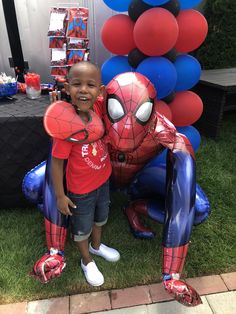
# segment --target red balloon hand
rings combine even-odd
[[[172,279],[170,280],[163,281],[163,284],[166,290],[171,294],[172,294],[177,301],[182,304],[190,307],[198,305],[202,303],[201,299],[198,293],[191,286],[184,282],[179,280]]]
[[[36,262],[30,275],[37,279],[38,280],[42,283],[46,283],[52,279],[60,276],[62,272],[66,265],[64,256],[57,254],[53,254],[47,253],[44,255]]]

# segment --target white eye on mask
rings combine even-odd
[[[118,99],[112,97],[108,99],[107,108],[107,110],[108,114],[111,119],[111,120],[116,121],[120,120],[125,114],[123,107]]]
[[[149,119],[152,113],[153,105],[153,103],[149,101],[143,103],[138,109],[135,114],[135,117],[142,123],[146,123]]]

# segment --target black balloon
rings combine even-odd
[[[155,7],[160,7],[165,9],[172,13],[175,17],[179,14],[180,10],[180,4],[178,0],[171,0],[166,3],[162,5],[154,6],[149,5],[145,3],[141,0],[132,0],[132,1],[129,6],[128,10],[128,14],[131,19],[135,22],[136,22],[140,15],[147,10],[152,8]]]
[[[153,6],[151,6],[145,3],[141,0],[132,0],[132,1],[129,6],[128,10],[128,14],[131,19],[135,22],[137,22],[136,21],[142,13],[149,9],[153,8]]]
[[[134,48],[133,51],[132,49],[128,55],[128,62],[131,67],[136,68],[137,68],[138,65],[146,58],[147,58],[147,55],[143,54],[138,48]]]
[[[168,104],[172,102],[174,100],[175,96],[175,92],[171,92],[170,94],[163,98],[161,100]]]
[[[180,4],[178,0],[171,0],[166,3],[158,7],[161,7],[171,12],[175,17],[179,14],[180,10]]]
[[[171,49],[170,51],[163,55],[163,57],[167,58],[169,60],[174,63],[176,60],[177,56],[177,52],[175,48]]]

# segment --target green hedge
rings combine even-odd
[[[236,0],[207,0],[203,8],[204,15],[207,20],[209,29],[208,34],[206,39],[202,45],[194,54],[201,64],[204,69],[210,69],[223,68],[236,67]]]

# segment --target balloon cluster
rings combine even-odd
[[[106,49],[111,52],[114,56],[105,61],[101,68],[102,74],[102,80],[105,85],[115,76],[120,73],[133,71],[138,72],[146,76],[153,84],[157,91],[157,103],[159,107],[159,112],[163,114],[184,134],[188,137],[196,151],[200,144],[200,136],[197,130],[191,125],[199,119],[203,110],[203,104],[199,96],[195,93],[189,90],[199,81],[201,73],[201,68],[200,64],[196,58],[189,54],[199,47],[205,39],[208,31],[208,25],[204,16],[198,11],[194,9],[203,0],[103,0],[106,5],[113,10],[120,12],[128,12],[128,15],[119,13],[107,19],[103,25],[101,31],[101,39]]]

